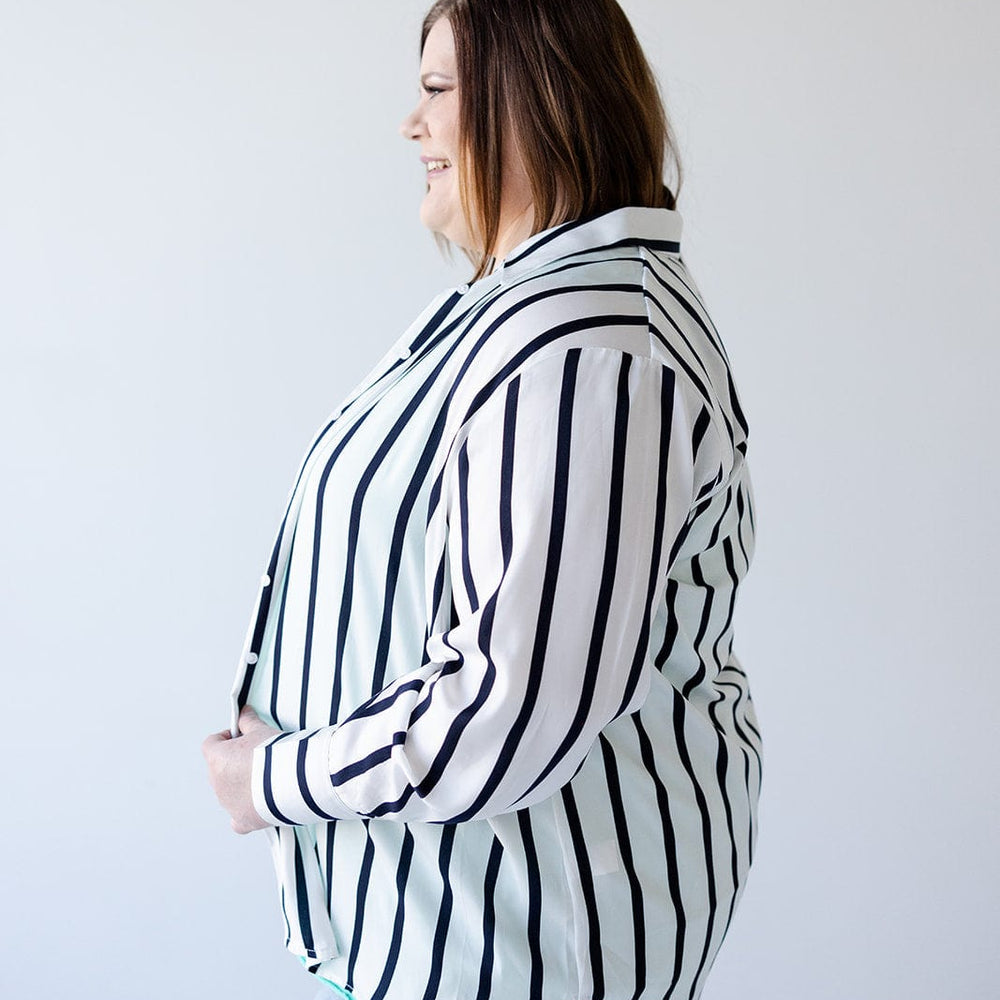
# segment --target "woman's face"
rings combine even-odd
[[[461,207],[459,179],[460,162],[459,129],[459,86],[454,36],[449,19],[441,18],[433,25],[426,38],[420,66],[421,98],[416,107],[400,126],[401,135],[420,143],[427,179],[427,190],[421,206],[421,219],[425,226],[466,250],[479,251]],[[533,218],[530,182],[512,142],[504,142],[504,154],[501,169],[501,207],[498,240],[494,255],[499,258],[531,234]]]
[[[423,224],[463,248],[473,250],[471,236],[462,210],[458,177],[459,161],[459,102],[456,54],[453,34],[449,20],[442,18],[434,24],[427,36],[420,65],[421,97],[416,107],[402,123],[400,130],[404,137],[420,142],[423,163],[426,168],[427,188],[420,212]]]

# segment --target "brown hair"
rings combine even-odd
[[[534,204],[534,234],[566,221],[593,217],[626,205],[675,208],[676,196],[663,182],[664,165],[672,165],[680,188],[682,167],[654,77],[626,15],[615,0],[436,0],[422,22],[421,53],[431,28],[440,18],[447,18],[454,33],[459,81],[461,154],[460,193],[464,213],[483,250],[468,255],[476,269],[473,282],[486,274],[499,237],[503,143],[505,133],[511,136],[529,178]]]

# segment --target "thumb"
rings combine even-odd
[[[254,709],[246,704],[241,710],[238,717],[239,727],[241,734],[247,734],[249,730],[266,725],[260,718]]]

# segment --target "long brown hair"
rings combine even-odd
[[[441,17],[449,20],[455,39],[460,100],[460,193],[464,215],[482,250],[468,255],[476,269],[473,282],[486,274],[498,242],[501,211],[501,169],[505,134],[513,141],[529,178],[534,203],[534,233],[568,221],[596,216],[626,205],[675,208],[676,196],[663,180],[665,166],[672,166],[680,190],[681,168],[676,145],[654,77],[626,15],[615,0],[436,0],[422,22],[421,53],[431,28]]]

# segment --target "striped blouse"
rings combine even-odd
[[[734,601],[753,552],[753,504],[745,457],[747,429],[724,348],[680,255],[681,218],[672,210],[630,207],[545,230],[520,244],[489,277],[439,294],[321,429],[306,452],[271,552],[233,689],[233,717],[246,702],[284,733],[254,751],[253,797],[268,827],[288,948],[318,977],[364,1000],[647,1000],[697,996],[729,924],[753,854],[760,773],[760,741],[745,675],[731,648]]]

